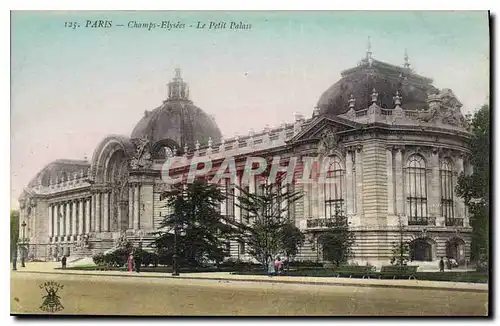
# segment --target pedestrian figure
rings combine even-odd
[[[275,270],[277,275],[280,275],[281,273],[281,268],[282,264],[281,262],[281,258],[278,256],[275,261]]]
[[[442,256],[439,262],[439,270],[440,272],[444,272],[444,261]]]
[[[13,261],[12,259],[13,265],[13,271],[17,271],[17,256],[15,253],[13,256]]]
[[[128,257],[127,262],[128,271],[131,272],[133,271],[133,267],[134,259],[133,253],[131,252]]]
[[[66,269],[66,264],[67,260],[66,255],[63,255],[62,260],[61,258],[62,268],[65,269]]]
[[[447,260],[446,264],[449,271],[450,270],[452,269],[451,262],[450,258],[448,257],[447,256]]]
[[[273,276],[275,273],[275,267],[274,260],[273,260],[271,255],[269,255],[268,258],[268,274],[269,276]]]
[[[135,256],[134,254],[134,259],[135,269],[137,273],[140,273],[140,270],[142,262],[141,256],[139,252],[136,252]]]

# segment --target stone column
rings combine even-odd
[[[140,195],[140,185],[136,185],[135,189],[134,190],[134,215],[133,226],[135,230],[141,229],[140,228],[140,199],[139,201]]]
[[[61,203],[59,204],[58,205],[58,211],[57,215],[58,227],[58,231],[57,235],[60,237],[64,235],[64,205],[65,204]],[[60,239],[59,240],[60,242]]]
[[[91,231],[94,232],[96,231],[96,194],[94,193],[91,198]]]
[[[129,184],[129,202],[128,209],[129,207],[128,223],[128,227],[129,229],[133,229],[133,225],[134,209],[134,186]]]
[[[319,197],[318,186],[318,171],[319,171],[316,164],[317,160],[315,160],[313,164],[311,185],[310,189],[311,189],[310,199],[311,209],[311,214],[313,219],[319,218],[319,208],[318,201]]]
[[[153,221],[154,207],[154,185],[151,180],[142,184],[141,183],[139,198],[139,204],[140,202],[139,209],[140,213],[139,214],[140,219],[139,222],[139,228],[146,230],[152,230],[154,225]]]
[[[454,191],[455,195],[455,199],[457,211],[456,217],[459,218],[464,218],[464,226],[469,226],[468,221],[465,220],[465,204],[464,199],[458,196],[456,192],[457,191]],[[464,170],[464,158],[462,153],[460,153],[456,161],[456,167],[457,175],[455,179],[453,184],[456,185],[458,181],[458,177]]]
[[[389,216],[393,216],[395,212],[394,208],[395,206],[394,188],[393,169],[393,163],[392,146],[388,147],[386,152],[387,156],[387,185],[388,209],[387,211]]]
[[[356,213],[360,219],[363,215],[363,178],[362,149],[362,145],[357,145],[355,155],[356,177]]]
[[[241,186],[241,181],[240,176],[237,172],[236,176],[236,180],[234,192],[234,204],[235,202],[234,209],[234,216],[235,220],[241,222],[241,211],[240,207],[236,206],[240,203],[239,202],[238,196],[240,196],[240,190],[241,189],[237,188]]]
[[[395,164],[395,182],[396,188],[395,186],[396,195],[395,193],[396,201],[396,214],[405,215],[404,208],[404,187],[403,170],[402,153],[403,147],[396,147]]]
[[[106,192],[103,195],[103,231],[105,232],[109,232],[109,194],[110,193]]]
[[[66,219],[65,228],[65,236],[67,236],[68,237],[71,233],[71,202],[67,202],[66,204],[66,208],[65,221]]]
[[[72,203],[72,230],[71,234],[72,234],[74,239],[76,239],[77,231],[77,202],[75,199]]]
[[[97,193],[96,194],[96,217],[96,224],[95,231],[97,232],[101,232],[102,228],[102,224],[101,209],[102,206],[101,201],[101,193],[99,192]]]
[[[442,223],[443,226],[445,222],[441,214],[440,204],[441,194],[441,185],[440,170],[439,153],[438,148],[433,148],[430,162],[432,171],[431,175],[430,186],[430,190],[427,194],[429,202],[430,214],[431,217],[436,217],[436,223],[438,226]]]
[[[221,202],[221,214],[222,216],[226,216],[227,214],[227,198],[224,198]],[[221,192],[224,196],[226,194],[227,188],[227,181],[226,179],[222,179],[221,181],[222,185],[221,188]]]
[[[49,237],[52,237],[53,235],[53,221],[54,205],[52,204],[50,205],[49,206]]]
[[[86,201],[85,222],[85,231],[83,231],[87,234],[90,233],[91,227],[91,198],[87,198]]]
[[[83,209],[84,211],[83,203],[84,199],[79,199],[78,204],[79,202],[79,206],[78,227],[79,225],[78,234],[80,235],[84,234],[84,220]]]

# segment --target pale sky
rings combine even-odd
[[[207,113],[215,115],[216,122],[224,135],[245,134],[251,128],[259,130],[265,126],[293,120],[293,111],[309,116],[323,91],[340,79],[341,70],[353,67],[365,56],[367,37],[371,36],[373,58],[401,66],[406,47],[412,66],[418,74],[432,78],[437,88],[451,88],[464,105],[463,112],[469,112],[486,103],[489,92],[489,37],[488,16],[485,12],[231,12],[16,12],[12,13],[11,57],[11,202],[14,207],[23,188],[45,165],[57,159],[90,159],[96,146],[107,134],[129,135],[146,110],[153,110],[166,98],[166,84],[172,77],[176,66],[181,67],[184,80],[189,83],[192,101]],[[159,22],[163,20],[194,25],[181,30],[141,29],[127,28],[128,22]],[[218,30],[196,29],[197,21],[208,22],[244,22],[252,25],[250,30]],[[86,20],[110,20],[125,27],[99,28],[84,28]],[[64,28],[64,22],[79,22],[81,27],[76,29]]]

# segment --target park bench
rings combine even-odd
[[[344,277],[355,278],[360,277],[364,279],[368,279],[374,275],[375,269],[373,266],[339,266],[338,268],[334,269],[335,276],[337,277],[346,276]]]
[[[415,275],[417,271],[418,267],[419,266],[397,266],[389,265],[387,266],[382,266],[379,276],[379,279],[384,278],[388,278],[392,277],[392,279],[401,278],[416,279]]]

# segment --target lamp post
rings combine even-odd
[[[22,231],[22,236],[21,251],[21,267],[25,267],[25,250],[24,246],[25,238],[25,230],[26,224],[24,220],[22,224],[21,223]]]
[[[176,223],[174,227],[174,244],[173,263],[173,267],[172,276],[179,276],[178,265],[177,257],[178,259],[177,248],[177,220]]]

